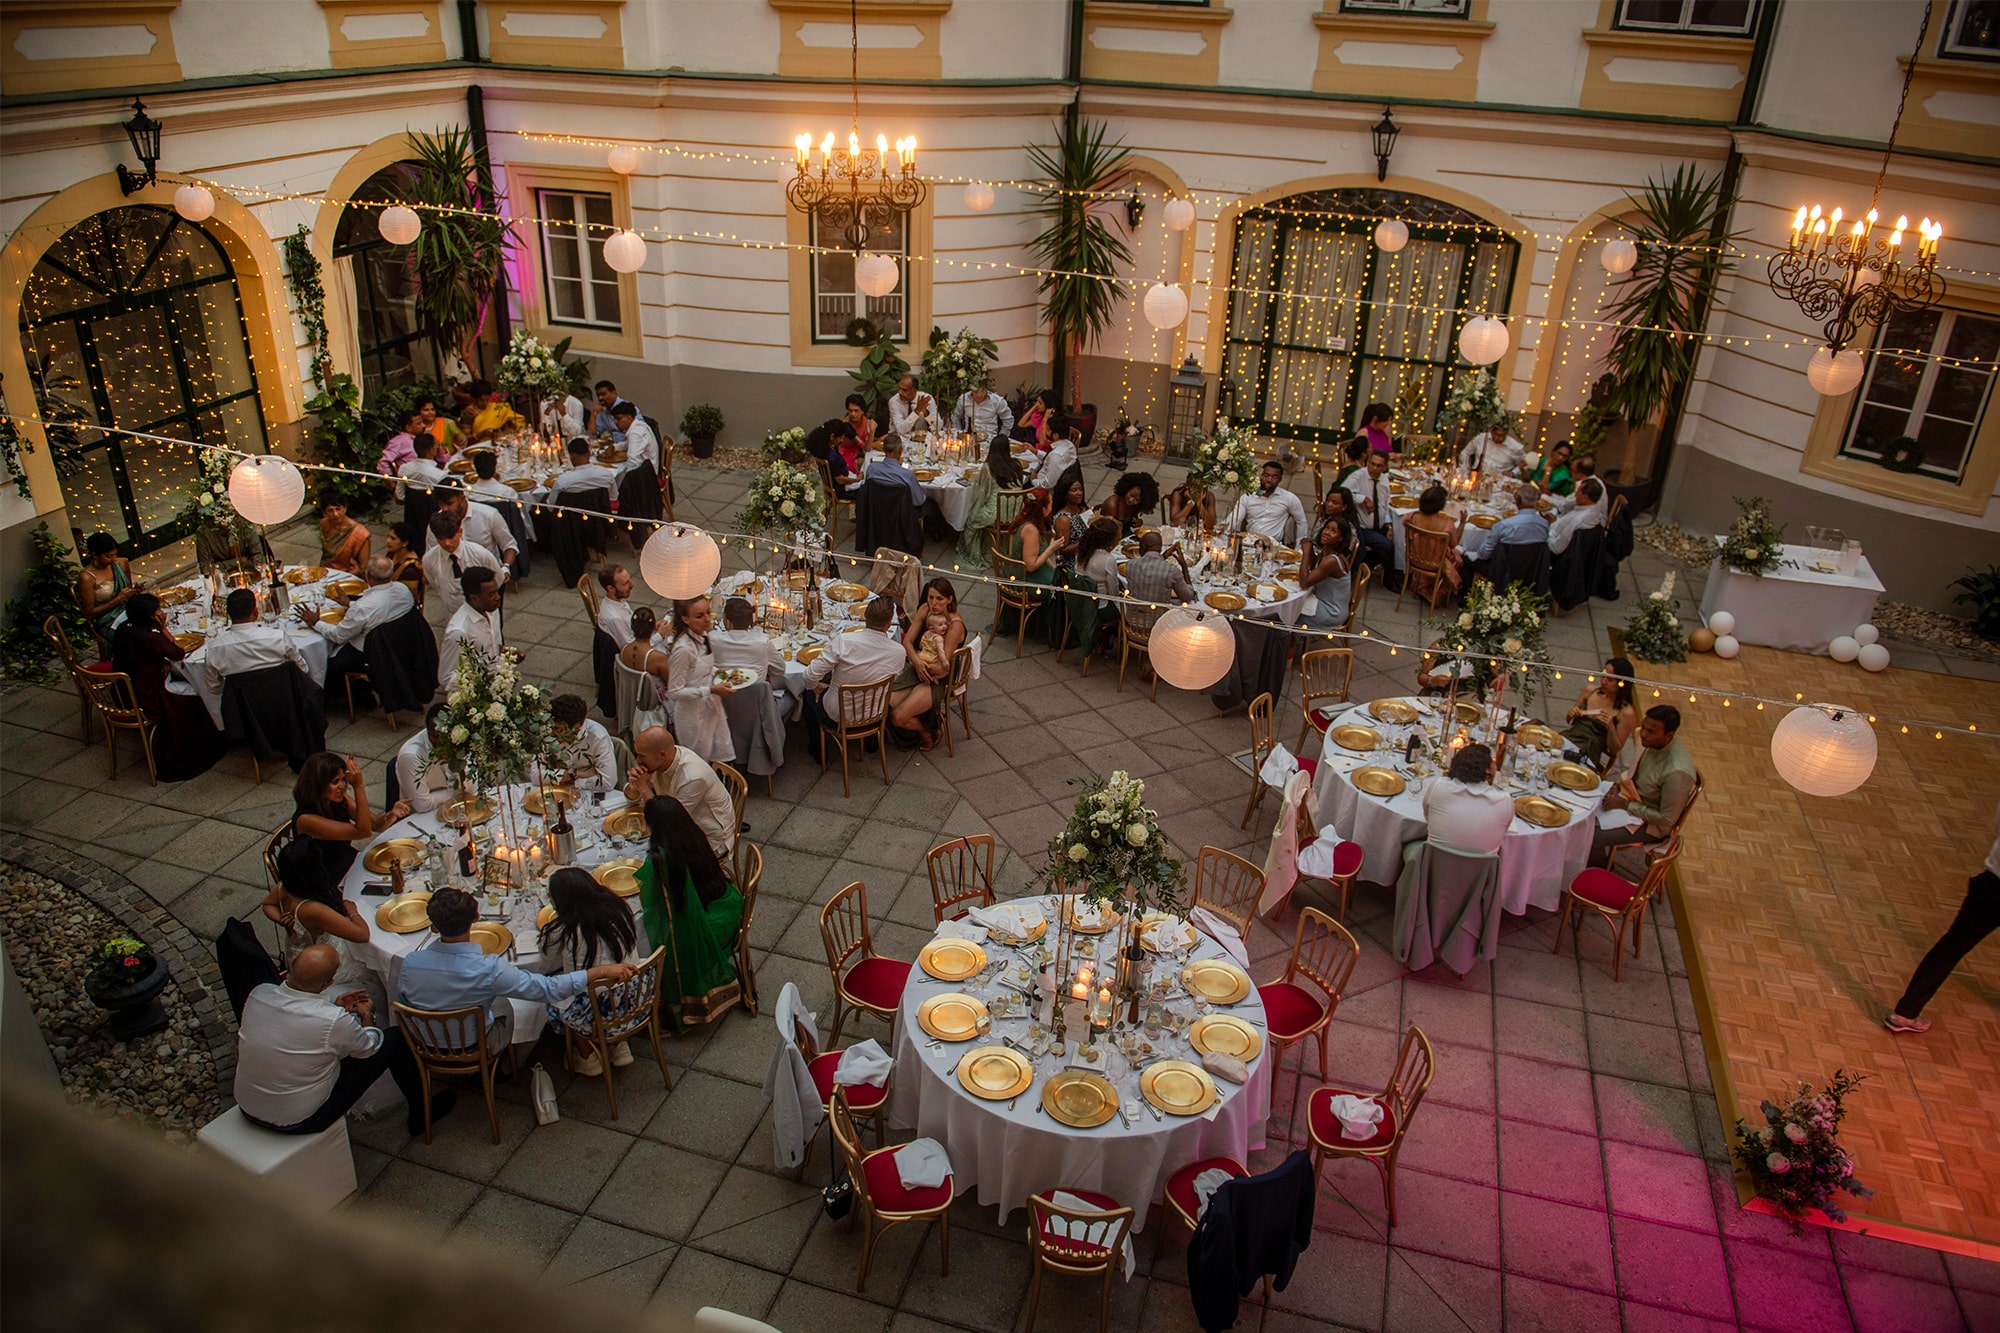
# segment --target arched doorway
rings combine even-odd
[[[1236,228],[1218,412],[1265,435],[1331,446],[1354,433],[1361,407],[1373,401],[1394,405],[1398,433],[1429,435],[1457,377],[1470,371],[1455,353],[1457,334],[1467,318],[1507,310],[1520,246],[1508,234],[1464,208],[1443,201],[1376,189],[1326,189],[1274,201],[1245,213]],[[1378,218],[1406,220],[1410,240],[1397,252],[1382,251],[1372,240]]]
[[[87,217],[42,255],[23,289],[20,336],[73,529],[86,534],[102,528],[120,539],[122,553],[140,555],[186,535],[193,525],[179,517],[195,472],[194,449],[107,432],[129,431],[261,453],[266,447],[263,408],[254,376],[247,328],[231,262],[213,235],[162,207],[141,205],[114,208]]]

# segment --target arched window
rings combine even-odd
[[[44,254],[27,282],[21,305],[21,336],[71,524],[83,534],[102,529],[118,537],[125,555],[145,553],[187,534],[188,526],[176,520],[195,472],[193,449],[106,433],[109,428],[260,452],[267,448],[263,413],[254,377],[246,326],[232,266],[214,236],[161,207],[128,205],[94,215],[75,226]]]
[[[379,208],[344,208],[335,235],[333,253],[341,287],[352,287],[359,373],[365,393],[390,384],[442,380],[433,341],[423,330],[417,312],[418,282],[411,249],[382,239],[378,227]],[[353,194],[353,202],[394,201],[413,197],[418,163],[397,162],[375,173]]]

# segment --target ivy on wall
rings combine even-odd
[[[309,229],[302,223],[294,233],[283,240],[287,286],[312,348],[312,372],[315,383],[324,391],[329,388],[331,364],[325,310],[325,295],[321,277],[321,265],[311,250]]]

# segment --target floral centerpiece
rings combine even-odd
[[[1489,370],[1481,369],[1458,381],[1438,416],[1439,427],[1447,432],[1463,426],[1467,434],[1476,435],[1503,424],[1513,429],[1513,418],[1500,396],[1494,376]]]
[[[997,343],[964,328],[951,335],[934,326],[921,361],[920,387],[933,396],[940,421],[947,418],[963,394],[975,388],[991,388],[990,364],[998,355]]]
[[[1670,571],[1664,577],[1660,588],[1643,599],[1637,610],[1622,631],[1623,643],[1632,656],[1654,663],[1680,662],[1686,660],[1688,639],[1673,608],[1673,592],[1677,575]]]
[[[1734,500],[1741,512],[1721,541],[1720,558],[1724,567],[1759,578],[1781,561],[1785,534],[1783,526],[1773,522],[1769,501],[1762,497],[1738,498]]]
[[[1444,616],[1431,627],[1441,633],[1443,646],[1463,655],[1470,664],[1470,679],[1475,689],[1482,693],[1504,672],[1519,680],[1524,687],[1546,688],[1552,675],[1546,638],[1547,600],[1534,594],[1523,583],[1514,583],[1501,592],[1484,579],[1473,581],[1457,616]]]
[[[776,459],[750,483],[747,503],[739,513],[738,522],[747,530],[760,533],[793,535],[817,530],[824,522],[824,497],[817,473]]]
[[[807,433],[803,427],[794,426],[767,433],[762,445],[762,452],[768,457],[789,462],[804,462],[807,456],[805,445]]]
[[[547,400],[563,400],[570,393],[570,377],[558,355],[531,334],[517,330],[513,335],[508,349],[499,364],[493,383],[504,392],[524,395],[538,404]]]
[[[176,518],[189,522],[195,531],[202,554],[213,560],[230,556],[232,547],[240,547],[253,540],[254,530],[235,510],[228,494],[228,482],[237,457],[227,450],[218,448],[195,448],[195,475],[183,489],[183,500]]]
[[[90,955],[90,967],[84,982],[87,993],[94,995],[104,994],[145,979],[152,970],[154,953],[150,946],[132,936],[118,936],[107,941]]]
[[[1213,432],[1196,440],[1187,475],[1189,487],[1196,490],[1214,490],[1225,486],[1246,491],[1255,485],[1261,466],[1251,445],[1249,434],[1234,427],[1225,419],[1219,418]]]
[[[1174,857],[1154,811],[1143,804],[1144,782],[1119,769],[1106,778],[1095,776],[1082,780],[1084,788],[1066,825],[1048,844],[1048,862],[1038,879],[1056,892],[1076,892],[1093,902],[1111,902],[1136,889],[1153,906],[1177,911],[1185,877],[1181,863]]]
[[[1844,1098],[1866,1078],[1838,1070],[1824,1090],[1816,1093],[1810,1085],[1801,1081],[1793,1095],[1781,1105],[1765,1099],[1759,1104],[1766,1124],[1756,1127],[1742,1117],[1736,1122],[1734,1152],[1759,1194],[1800,1233],[1800,1222],[1815,1208],[1837,1223],[1848,1218],[1833,1196],[1840,1191],[1865,1199],[1874,1194],[1855,1179],[1852,1160],[1835,1136],[1844,1114]]]
[[[527,781],[532,766],[541,761],[555,767],[562,761],[553,731],[549,695],[520,679],[514,659],[503,653],[499,661],[491,661],[480,651],[462,652],[446,700],[433,729],[435,737],[425,768],[441,763],[462,782],[487,790]]]

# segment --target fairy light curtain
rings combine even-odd
[[[377,208],[344,208],[337,226],[332,254],[337,274],[334,290],[353,292],[355,358],[347,364],[359,366],[364,391],[371,392],[386,385],[443,380],[436,352],[416,312],[418,285],[412,248],[392,244],[380,237]],[[354,202],[390,202],[416,197],[417,162],[405,161],[392,164],[373,174],[354,194]]]

